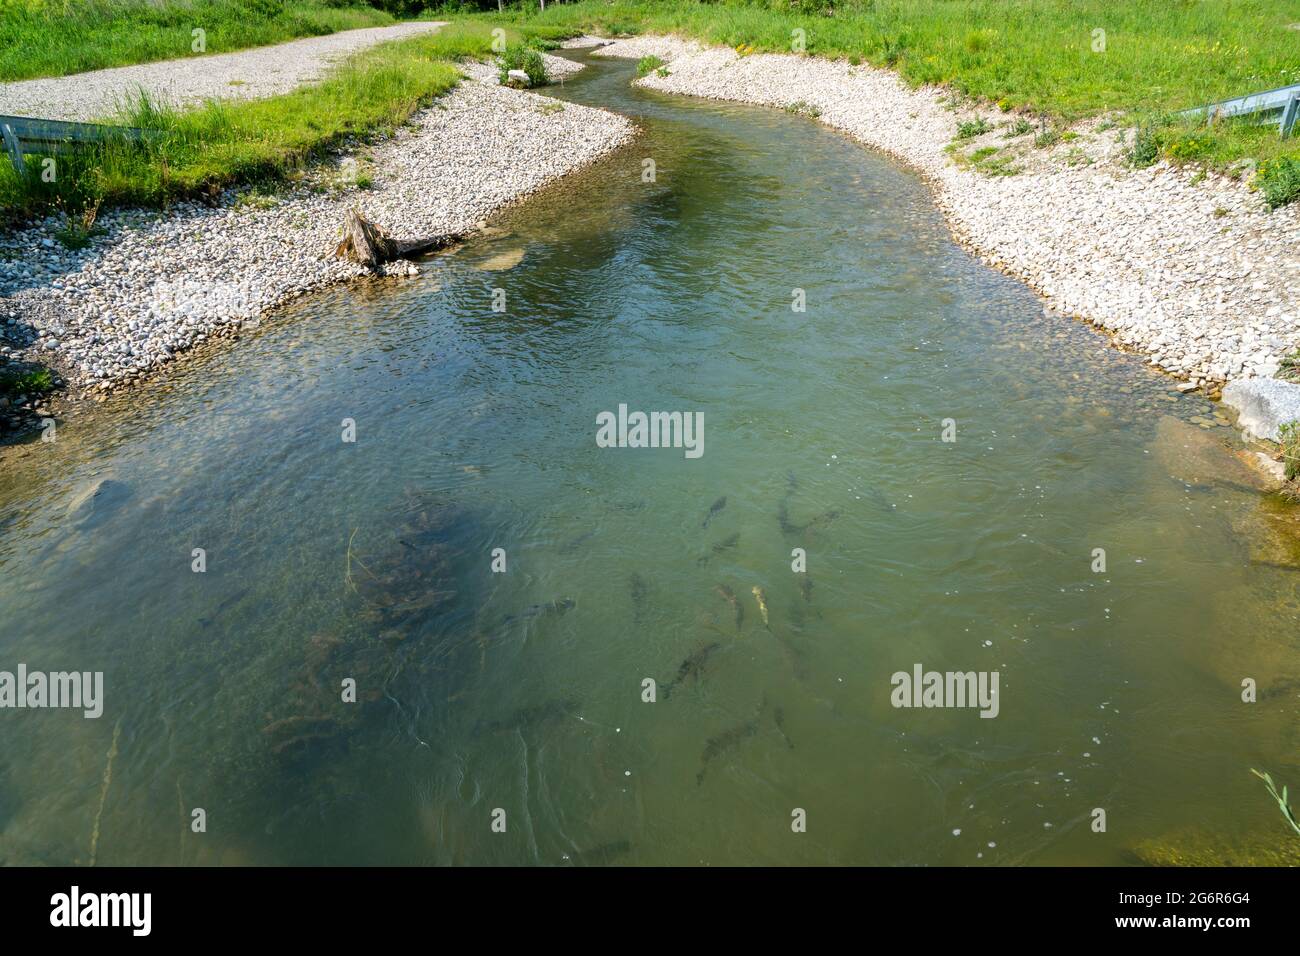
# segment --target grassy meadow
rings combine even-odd
[[[1140,166],[1161,158],[1223,170],[1243,160],[1259,161],[1280,205],[1300,194],[1300,135],[1281,140],[1275,128],[1221,122],[1211,129],[1173,117],[1172,112],[1244,94],[1300,82],[1300,0],[990,0],[720,0],[708,4],[684,0],[585,0],[548,6],[543,13],[532,3],[512,8],[503,16],[512,23],[605,34],[674,33],[709,43],[750,47],[759,52],[790,52],[793,30],[804,30],[807,54],[891,68],[912,85],[937,84],[968,96],[1041,117],[1059,125],[1101,114],[1116,114],[1121,123],[1144,131],[1133,161]],[[491,23],[502,17],[489,12],[480,18]]]

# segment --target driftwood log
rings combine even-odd
[[[445,247],[461,238],[460,234],[440,234],[414,239],[401,239],[392,237],[381,227],[365,219],[358,208],[352,208],[346,213],[342,231],[342,238],[335,250],[336,257],[350,259],[375,270],[386,262]]]

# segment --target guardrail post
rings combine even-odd
[[[1280,135],[1284,137],[1288,136],[1294,127],[1298,115],[1300,115],[1300,94],[1296,94],[1289,102],[1284,109],[1280,124]]]
[[[4,123],[0,130],[3,135],[6,148],[15,169],[21,176],[25,173],[25,166],[23,158],[21,145],[11,126]]]

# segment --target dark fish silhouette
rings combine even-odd
[[[808,530],[817,528],[828,524],[839,516],[839,511],[836,509],[830,509],[818,515],[802,526],[801,530]]]
[[[706,565],[714,554],[719,554],[736,547],[740,539],[740,533],[736,532],[724,539],[720,542],[712,546],[712,554],[703,556],[697,560],[697,564],[702,565]]]
[[[733,609],[737,631],[739,631],[743,623],[744,615],[743,605],[737,598],[731,588],[723,584],[715,585],[714,591],[721,597],[729,603]]]
[[[710,762],[719,757],[739,747],[743,741],[755,735],[758,729],[758,724],[756,720],[751,719],[735,726],[707,740],[702,755],[702,766],[697,776],[697,785],[702,784]]]
[[[809,575],[805,572],[800,577],[799,587],[802,596],[805,602],[811,604],[812,598],[813,583]]]
[[[804,524],[797,524],[791,521],[786,504],[783,500],[778,507],[778,519],[782,532],[786,534],[795,534],[818,528],[828,524],[839,516],[839,511],[835,509],[828,509]]]
[[[712,642],[699,648],[682,661],[675,678],[664,686],[664,698],[668,697],[673,689],[689,678],[698,679],[709,659],[722,645],[718,642]]]
[[[893,514],[896,510],[895,504],[889,501],[883,493],[877,488],[873,486],[868,493],[873,503],[883,511]]]
[[[1274,562],[1258,559],[1251,559],[1249,562],[1250,566],[1259,567],[1264,567],[1279,570],[1294,572],[1300,572],[1300,566]]]
[[[629,580],[629,585],[633,608],[633,621],[637,624],[642,623],[648,591],[647,585],[639,574],[633,573]]]
[[[577,605],[572,599],[564,598],[555,601],[530,606],[520,613],[508,616],[504,619],[503,624],[508,624],[517,620],[552,615],[561,616]]]
[[[715,501],[711,506],[702,525],[705,529],[714,516],[725,508],[727,501],[726,496],[722,496]]]
[[[580,548],[582,544],[593,537],[596,533],[594,529],[582,533],[571,539],[559,548],[560,553],[568,554],[576,552]]]
[[[506,718],[489,722],[486,729],[490,732],[497,733],[523,727],[533,726],[573,715],[580,703],[576,700],[569,698],[558,698],[543,703],[518,709]]]
[[[795,525],[790,521],[788,509],[786,501],[782,500],[778,507],[778,520],[782,533],[787,535],[796,533],[800,530],[799,526]]]
[[[249,588],[245,587],[239,589],[233,594],[221,601],[210,615],[198,619],[198,624],[202,627],[207,627],[228,608],[236,603],[249,593]]]
[[[716,554],[736,547],[740,539],[740,533],[736,532],[724,539],[720,542],[712,547],[712,551]]]
[[[781,735],[781,738],[790,749],[794,750],[794,742],[785,731],[785,711],[779,703],[772,707],[772,723],[776,723],[776,732]],[[766,692],[763,696],[763,710],[766,710],[768,705]]]

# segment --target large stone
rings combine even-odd
[[[1223,389],[1222,403],[1238,411],[1238,425],[1257,437],[1279,442],[1279,426],[1289,422],[1300,421],[1300,385],[1271,378],[1236,379]]]

